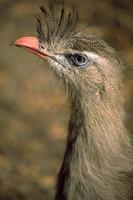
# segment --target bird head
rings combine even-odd
[[[38,56],[46,61],[49,65],[49,66],[56,75],[58,77],[64,81],[66,88],[73,88],[73,92],[78,90],[79,92],[82,91],[93,93],[100,95],[105,94],[108,88],[119,87],[121,68],[121,64],[119,59],[117,55],[114,50],[110,47],[102,40],[95,37],[96,36],[86,34],[81,31],[76,32],[76,28],[78,19],[78,12],[73,8],[67,13],[65,9],[63,3],[60,14],[57,18],[54,8],[51,2],[47,7],[41,6],[40,9],[41,10],[40,14],[36,15],[37,23],[37,29],[38,37],[29,36],[31,37],[23,37],[16,40],[14,44],[17,46],[22,47]]]

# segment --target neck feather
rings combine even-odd
[[[66,150],[63,163],[60,172],[57,186],[57,190],[56,199],[60,200],[63,199],[65,200],[70,199],[82,199],[87,200],[90,195],[90,199],[95,199],[93,196],[96,192],[98,200],[105,199],[105,190],[107,195],[108,193],[107,199],[110,200],[114,199],[115,194],[114,187],[115,184],[119,184],[121,187],[125,188],[129,191],[126,186],[126,182],[116,181],[116,176],[118,175],[118,171],[124,172],[131,171],[132,166],[131,161],[131,151],[130,140],[128,135],[124,127],[123,123],[123,119],[122,98],[118,89],[116,97],[113,93],[108,95],[105,99],[95,93],[95,95],[88,95],[84,96],[78,91],[71,95],[71,99],[70,108],[71,112],[69,124],[69,132]],[[121,196],[125,194],[123,189],[123,193]],[[118,194],[120,192],[117,190]],[[126,195],[125,199],[128,197]]]

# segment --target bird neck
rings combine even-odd
[[[60,171],[57,186],[57,192],[56,199],[60,200],[61,199],[73,199],[73,195],[77,195],[76,199],[84,199],[88,199],[89,191],[88,187],[93,191],[93,185],[96,185],[98,178],[100,181],[101,174],[107,169],[109,174],[109,169],[113,162],[117,165],[116,162],[119,164],[119,161],[122,156],[123,158],[126,151],[129,147],[129,139],[124,127],[123,122],[123,117],[122,100],[118,89],[116,98],[113,93],[111,97],[109,93],[104,100],[103,98],[96,93],[92,95],[86,93],[86,95],[82,95],[80,91],[70,95],[71,99],[70,108],[71,112],[69,124],[69,132],[66,150],[63,163]],[[80,187],[80,194],[77,193],[77,189],[79,190]],[[100,191],[101,195],[105,191]],[[120,167],[122,168],[122,162]],[[125,157],[126,160],[126,154]]]

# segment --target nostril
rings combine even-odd
[[[39,46],[42,47],[40,48],[44,50],[45,48],[43,45]]]

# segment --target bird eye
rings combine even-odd
[[[76,66],[82,66],[86,65],[88,61],[88,57],[86,55],[82,54],[71,54],[69,58],[71,63]]]

